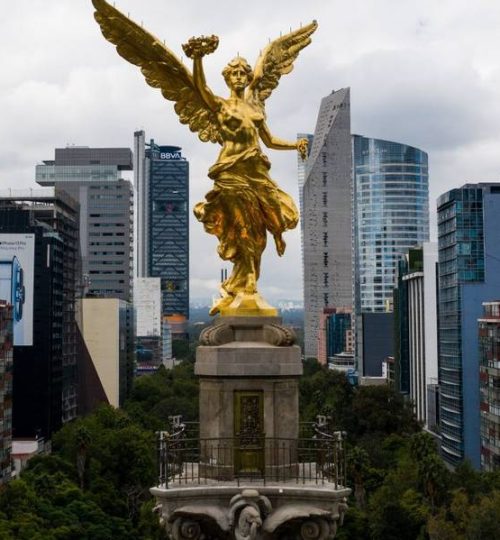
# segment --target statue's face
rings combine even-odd
[[[247,87],[249,82],[248,75],[243,67],[239,66],[232,67],[232,69],[227,78],[228,86],[232,89],[237,90],[241,90]]]

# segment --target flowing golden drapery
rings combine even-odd
[[[296,206],[291,197],[279,188],[269,176],[270,162],[258,147],[252,147],[224,161],[217,162],[209,171],[209,177],[214,180],[214,187],[206,196],[206,201],[198,203],[193,210],[197,219],[203,223],[206,231],[217,236],[219,242],[218,253],[221,258],[233,262],[234,266],[230,277],[223,282],[221,289],[223,297],[234,297],[241,291],[251,295],[257,292],[256,283],[259,277],[261,257],[266,245],[268,230],[274,237],[297,225],[299,216]]]

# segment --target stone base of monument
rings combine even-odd
[[[196,360],[195,370],[200,382],[200,413],[199,434],[191,438],[180,430],[175,433],[161,432],[159,439],[159,485],[151,490],[157,501],[157,511],[173,540],[192,539],[206,540],[225,539],[249,540],[264,539],[333,539],[347,507],[346,499],[350,491],[345,485],[345,460],[342,434],[320,432],[305,434],[299,433],[298,386],[302,370],[300,351],[292,331],[282,326],[279,317],[221,317],[201,334]]]
[[[290,486],[286,485],[233,486],[229,485],[161,488],[152,488],[151,492],[157,500],[156,510],[160,515],[161,522],[174,540],[228,539],[277,540],[329,540],[334,538],[338,527],[342,524],[344,514],[347,508],[346,500],[350,493],[349,489],[331,486],[327,483],[321,486],[303,485]]]

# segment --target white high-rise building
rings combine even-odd
[[[317,357],[321,313],[324,308],[333,307],[352,307],[352,190],[351,171],[352,161],[350,121],[350,92],[348,87],[330,94],[322,100],[306,170],[302,195],[303,213],[304,306],[305,310],[305,341],[304,352],[306,357]]]

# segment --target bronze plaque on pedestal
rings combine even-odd
[[[263,391],[235,391],[234,413],[235,453],[235,475],[240,476],[245,476],[262,475],[265,467],[264,458],[264,451],[265,435],[263,431]]]

